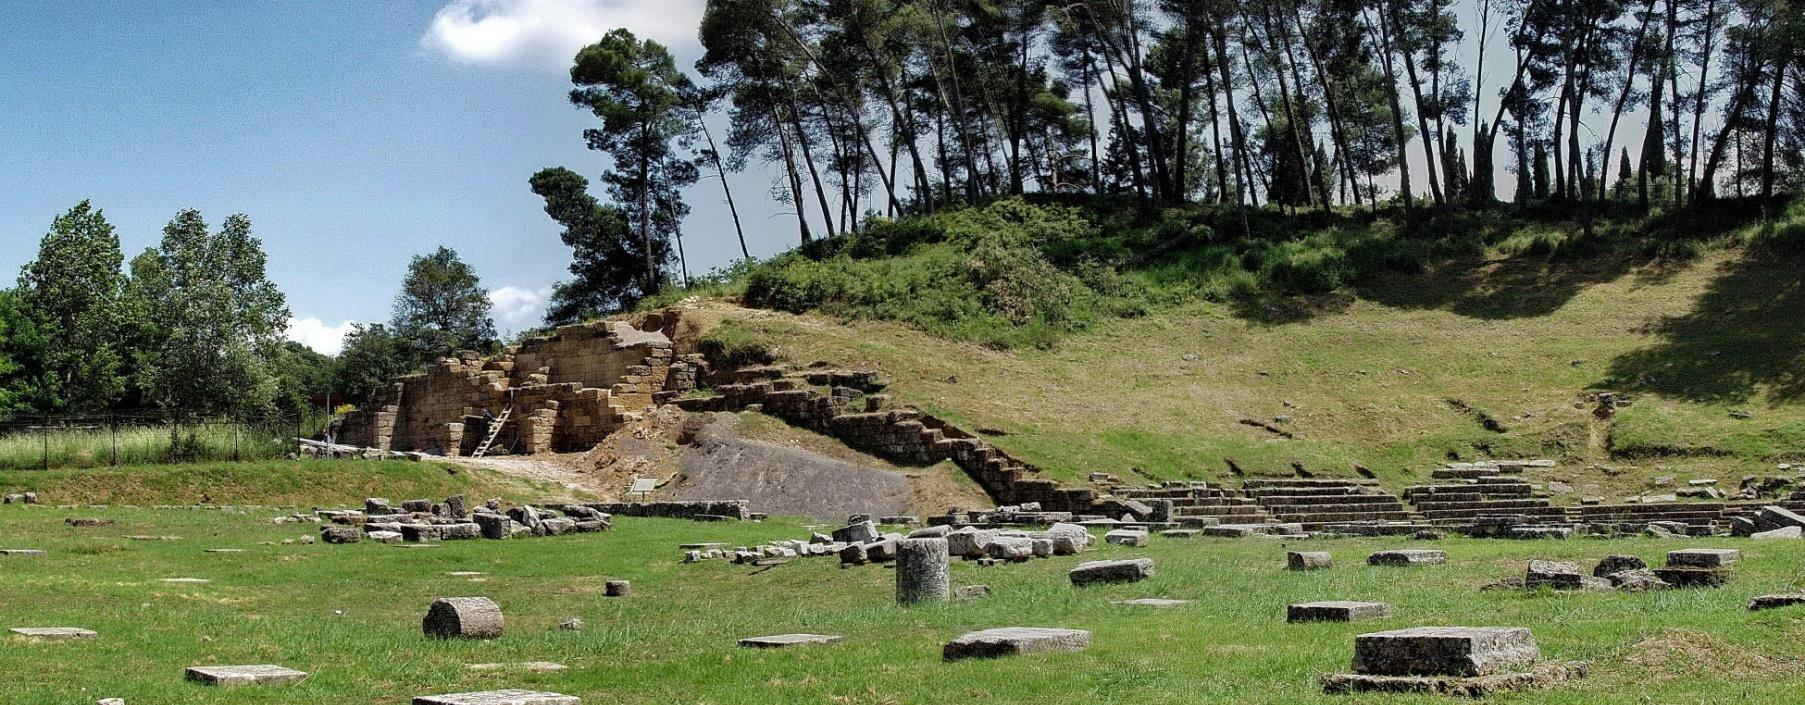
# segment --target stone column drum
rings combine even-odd
[[[926,602],[947,601],[950,597],[950,558],[947,539],[942,538],[901,539],[897,545],[896,576],[897,602],[904,605]]]
[[[425,636],[441,638],[493,639],[502,635],[504,624],[503,615],[498,605],[486,597],[454,597],[439,599],[434,602],[421,623]]]

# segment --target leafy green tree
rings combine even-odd
[[[668,253],[661,259],[655,242],[680,238],[680,221],[689,212],[680,190],[698,181],[696,163],[677,154],[676,141],[689,139],[695,128],[684,93],[689,81],[678,71],[667,49],[655,41],[639,39],[626,29],[616,29],[579,52],[570,75],[575,88],[569,93],[572,103],[589,109],[603,124],[584,132],[589,148],[609,154],[615,166],[603,175],[611,199],[631,214],[641,243],[646,291],[655,293],[661,288]]]
[[[278,393],[274,403],[278,411],[291,415],[298,415],[307,411],[315,394],[331,394],[335,405],[347,398],[344,391],[335,387],[335,360],[296,341],[284,341],[275,360]]]
[[[25,342],[23,334],[31,325],[20,306],[16,292],[9,290],[0,290],[0,413],[9,415],[18,412],[33,410],[27,400],[38,380],[24,374],[25,368],[13,355]],[[32,344],[23,347],[38,347]]]
[[[382,323],[368,325],[356,324],[344,340],[344,347],[336,359],[331,372],[331,389],[353,403],[358,403],[374,390],[413,369],[411,350]]]
[[[569,269],[574,279],[554,286],[545,317],[546,324],[559,325],[576,322],[590,316],[627,309],[650,293],[638,265],[646,256],[639,250],[645,243],[634,236],[621,209],[600,203],[588,193],[588,180],[573,171],[559,167],[541,170],[530,179],[531,189],[544,200],[546,213],[564,228],[560,238],[574,251]],[[668,258],[668,247],[654,252],[653,258]]]
[[[485,350],[495,342],[496,334],[490,314],[491,304],[475,270],[460,259],[453,249],[441,246],[432,253],[413,258],[403,279],[401,289],[394,302],[390,328],[410,352],[409,365],[424,363],[462,349]]]
[[[211,233],[198,210],[181,211],[165,228],[161,246],[134,261],[133,295],[139,298],[155,328],[155,346],[137,360],[149,399],[162,408],[184,415],[263,413],[272,410],[278,393],[276,365],[283,341],[283,329],[289,313],[282,293],[265,276],[266,257],[246,215],[230,215],[217,233]]]
[[[40,410],[96,411],[108,408],[125,394],[122,353],[119,347],[119,308],[124,285],[121,250],[112,225],[86,200],[54,220],[50,232],[42,238],[37,259],[23,267],[16,294],[18,307],[29,320],[42,349],[37,350],[32,370],[38,377],[30,402]]]

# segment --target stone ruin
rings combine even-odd
[[[642,330],[617,320],[565,326],[486,358],[470,350],[433,362],[426,371],[399,377],[343,419],[337,435],[341,444],[382,451],[417,451],[449,457],[473,454],[484,440],[489,422],[508,413],[490,450],[523,453],[588,450],[628,420],[628,415],[671,400],[695,386],[700,357],[675,358],[670,338],[660,330],[665,321],[654,313],[644,323],[653,330]]]
[[[1321,681],[1325,692],[1333,694],[1367,692],[1422,693],[1479,697],[1499,692],[1540,686],[1585,676],[1586,664],[1579,662],[1541,662],[1538,646],[1529,629],[1517,627],[1478,627],[1440,626],[1411,628],[1357,635],[1351,673],[1324,675]]]
[[[398,507],[383,498],[367,498],[363,510],[321,510],[315,514],[328,523],[320,527],[320,541],[331,544],[356,543],[365,538],[384,543],[422,543],[446,540],[487,538],[492,539],[599,532],[611,528],[612,516],[591,504],[521,505],[503,510],[503,503],[497,498],[471,508],[460,494],[437,503],[422,499],[405,501]]]

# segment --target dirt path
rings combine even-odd
[[[552,484],[577,493],[594,494],[597,490],[592,480],[578,470],[585,454],[572,453],[531,457],[489,457],[479,458],[461,457],[450,460],[458,464],[486,468],[511,476],[526,479],[534,482]]]

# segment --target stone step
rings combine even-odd
[[[1466,519],[1488,516],[1516,516],[1537,519],[1545,519],[1566,522],[1568,517],[1566,509],[1558,507],[1527,507],[1515,509],[1480,508],[1425,510],[1419,508],[1418,513],[1425,517],[1433,520]]]
[[[1243,489],[1249,489],[1273,487],[1325,487],[1348,486],[1377,486],[1378,482],[1374,480],[1361,478],[1254,478],[1245,480],[1243,484]]]
[[[1344,486],[1322,487],[1287,487],[1269,487],[1247,488],[1244,492],[1249,496],[1255,497],[1274,496],[1343,496],[1370,492],[1373,488],[1363,486],[1357,487]]]
[[[1303,523],[1308,531],[1327,525],[1360,522],[1394,522],[1409,521],[1416,517],[1412,513],[1403,511],[1394,512],[1363,512],[1296,514],[1280,513],[1276,518],[1282,522]]]
[[[1265,509],[1256,505],[1249,505],[1245,506],[1218,506],[1196,507],[1174,507],[1173,516],[1250,516],[1268,514]]]
[[[1475,502],[1445,501],[1426,501],[1412,502],[1418,509],[1425,512],[1449,509],[1491,509],[1510,510],[1528,508],[1549,507],[1550,503],[1544,499],[1525,498],[1523,499],[1491,499]]]
[[[1412,513],[1401,505],[1382,506],[1360,505],[1320,505],[1308,507],[1280,507],[1269,510],[1275,516],[1315,516],[1371,514],[1408,515]]]
[[[1258,497],[1258,501],[1263,506],[1271,507],[1282,506],[1335,505],[1401,504],[1401,499],[1393,495],[1379,494],[1351,494],[1349,495],[1309,495],[1305,496],[1283,495]]]

